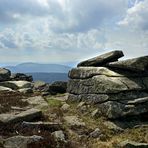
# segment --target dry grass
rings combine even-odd
[[[28,96],[25,96],[22,94],[18,92],[12,92],[2,91],[4,92],[0,92],[0,105],[1,105],[0,109],[0,113],[10,112],[11,111],[11,107],[13,106],[18,107],[24,107],[28,105],[28,103],[21,100],[24,99]]]
[[[91,117],[91,112],[96,109],[95,108],[88,106],[86,110],[86,111],[81,112],[77,107],[78,103],[67,103],[71,106],[70,107],[67,112],[62,112],[61,107],[64,102],[65,101],[54,99],[54,95],[49,97],[45,98],[49,105],[49,107],[44,109],[43,112],[44,110],[45,119],[41,119],[43,120],[62,123],[63,129],[62,129],[65,133],[68,143],[66,144],[61,143],[60,147],[59,148],[92,148],[112,148],[116,147],[119,142],[129,139],[138,142],[144,142],[148,143],[148,128],[146,127],[130,128],[126,128],[123,132],[119,133],[116,133],[109,129],[103,124],[106,119],[102,117],[98,118],[95,118]],[[25,136],[37,134],[38,135],[45,137],[45,141],[42,141],[38,143],[28,145],[28,147],[33,148],[37,148],[39,147],[44,148],[48,147],[53,148],[51,147],[56,147],[57,143],[54,138],[50,135],[52,131],[48,131],[44,129],[34,129],[22,128],[20,124],[16,124],[10,126],[0,127],[0,135],[7,137],[15,135],[27,135]],[[0,94],[0,104],[4,105],[8,103],[9,104],[8,106],[14,105],[21,106],[26,105],[28,104],[20,104],[23,103],[18,101],[25,97],[27,97],[17,93],[13,93],[9,94],[3,93],[4,94]],[[86,124],[86,126],[78,129],[72,129],[67,125],[63,119],[64,116],[72,116],[77,116],[83,120]],[[95,128],[99,128],[102,132],[104,136],[103,138],[91,138],[88,136],[90,132],[92,132]],[[135,122],[134,118],[132,121],[126,121],[129,122]],[[59,97],[63,96],[64,98],[64,95],[60,95]],[[144,123],[140,121],[139,123]],[[17,103],[16,105],[16,101],[17,99]],[[138,123],[137,118],[136,121]],[[58,97],[57,95],[56,98]],[[125,125],[124,121],[123,122]]]

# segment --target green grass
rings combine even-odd
[[[55,98],[51,98],[47,100],[48,103],[50,107],[61,107],[62,105],[61,101],[57,100],[53,99]]]
[[[68,112],[62,112],[61,107],[64,102],[61,101],[56,99],[55,96],[49,96],[47,99],[47,101],[49,105],[49,110],[47,114],[48,116],[53,113],[56,113],[57,115],[56,119],[57,118],[60,122],[61,121],[63,128],[67,135],[69,140],[72,141],[77,142],[78,146],[76,147],[78,147],[85,144],[86,145],[91,148],[97,148],[95,147],[102,148],[114,148],[119,143],[122,141],[127,140],[127,139],[139,142],[143,142],[147,143],[148,141],[148,128],[129,128],[125,129],[122,133],[116,133],[113,131],[109,129],[104,125],[104,121],[106,121],[106,118],[102,117],[95,118],[91,117],[91,113],[96,109],[95,106],[87,106],[87,110],[83,112],[80,111],[77,107],[78,103],[74,103],[66,102],[67,103],[71,106],[70,107],[67,111]],[[80,128],[79,131],[81,130],[83,132],[88,131],[88,133],[92,131],[96,128],[100,128],[103,134],[104,134],[104,138],[99,140],[99,139],[88,138],[86,137],[79,138],[77,131],[71,130],[67,124],[63,119],[63,117],[68,116],[74,116],[72,115],[77,116],[81,119],[86,123],[86,127],[84,128]],[[50,120],[51,118],[54,122],[54,118],[49,117]]]

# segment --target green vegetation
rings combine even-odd
[[[48,103],[50,107],[61,107],[62,105],[61,101],[59,100],[57,100],[51,97],[51,98],[47,100]]]
[[[112,130],[107,128],[104,124],[106,120],[105,118],[101,117],[96,118],[91,116],[91,114],[96,108],[88,105],[84,105],[84,109],[83,111],[83,107],[78,108],[78,103],[72,103],[61,100],[62,95],[58,95],[54,96],[51,96],[46,98],[50,107],[49,108],[47,112],[46,110],[46,115],[48,115],[50,121],[54,121],[55,119],[61,122],[64,130],[69,140],[74,142],[74,147],[83,148],[83,146],[87,146],[89,148],[97,148],[95,147],[102,148],[113,148],[117,146],[117,144],[123,141],[128,139],[131,140],[138,142],[148,142],[148,137],[147,132],[148,134],[148,129],[146,128],[141,127],[137,128],[127,128],[122,132],[116,132]],[[86,125],[85,127],[81,127],[77,129],[71,129],[63,119],[66,116],[76,116],[82,120]],[[88,137],[88,134],[96,129],[97,128],[99,128],[102,132],[103,136],[100,138],[94,138]],[[61,109],[61,107],[64,103],[68,103],[70,106],[66,112]],[[53,114],[56,114],[56,117],[52,117]],[[83,136],[79,136],[81,132]]]

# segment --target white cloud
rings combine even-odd
[[[126,14],[125,18],[118,23],[121,26],[127,26],[131,28],[136,29],[148,30],[148,0],[143,0],[145,1],[136,1],[133,6],[134,7],[132,7],[127,10],[127,14]]]
[[[147,38],[148,34],[141,32],[139,27],[147,23],[138,23],[141,22],[138,18],[146,18],[147,10],[142,10],[142,5],[145,9],[147,1],[136,2],[133,0],[129,8],[127,4],[127,0],[113,0],[110,2],[107,0],[90,0],[92,1],[84,0],[10,0],[0,0],[0,61],[7,62],[13,61],[18,62],[30,61],[35,62],[56,62],[79,61],[110,50],[121,49],[125,52],[126,56],[138,56],[148,54],[147,47],[148,49]],[[138,29],[131,31],[132,29],[121,27],[121,25],[137,26]],[[120,27],[115,24],[124,16],[126,17],[120,22]],[[146,22],[148,20],[142,19]]]

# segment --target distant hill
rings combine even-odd
[[[11,70],[12,73],[68,73],[68,71],[72,68],[64,65],[56,64],[46,64],[30,63],[23,63],[15,66],[7,66],[6,68]]]
[[[67,81],[68,79],[68,74],[66,73],[27,73],[25,74],[32,75],[33,76],[33,80],[35,81],[39,80],[43,81],[47,83],[51,83],[55,81]]]
[[[68,73],[71,68],[71,67],[63,65],[57,64],[46,64],[30,63],[24,63],[14,66],[6,66],[5,68],[9,69],[13,73],[23,73],[28,74],[33,76],[33,79],[34,81],[39,80],[44,81],[48,83],[50,83],[56,81],[64,81],[68,80]]]

